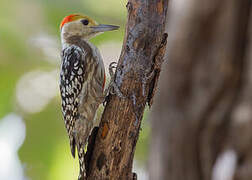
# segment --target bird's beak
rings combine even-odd
[[[92,26],[91,28],[95,31],[93,32],[102,32],[115,30],[119,29],[119,26],[112,25],[100,24],[96,26]]]

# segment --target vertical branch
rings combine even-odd
[[[153,115],[153,123],[152,140],[150,160],[156,163],[150,163],[150,179],[163,179],[176,180],[180,179],[189,180],[211,180],[217,163],[216,159],[221,159],[226,152],[234,152],[237,159],[236,170],[232,170],[235,175],[235,179],[252,179],[252,172],[247,170],[251,167],[252,161],[251,150],[252,146],[251,141],[251,127],[252,123],[251,112],[251,69],[251,64],[246,57],[248,46],[248,31],[250,19],[251,5],[252,0],[235,1],[237,0],[225,0],[221,1],[215,0],[210,1],[190,0],[183,5],[174,1],[169,27],[170,37],[169,42],[170,44],[168,57],[169,63],[164,69],[161,79],[160,96],[156,99],[158,102],[154,108]],[[229,176],[233,176],[231,172],[227,171]],[[233,157],[228,157],[230,161]],[[178,9],[183,11],[177,12]]]
[[[155,90],[156,84],[159,74],[165,51],[167,35],[165,32],[165,21],[168,3],[168,0],[148,0],[144,1],[140,0],[129,0],[127,5],[128,13],[128,19],[126,27],[126,32],[122,50],[115,77],[115,81],[125,98],[120,98],[115,95],[111,95],[104,111],[98,133],[90,160],[89,165],[88,179],[136,179],[136,174],[132,174],[132,167],[136,143],[138,139],[141,122],[145,106],[147,102],[151,103]]]

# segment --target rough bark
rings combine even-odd
[[[132,173],[132,166],[135,148],[138,139],[140,127],[144,109],[147,103],[151,104],[156,87],[163,58],[165,51],[167,35],[165,32],[165,20],[168,4],[168,0],[144,0],[129,0],[127,5],[128,13],[128,18],[125,37],[121,54],[118,64],[115,77],[115,81],[125,98],[121,98],[115,95],[110,95],[102,117],[100,126],[93,147],[89,146],[88,154],[86,159],[89,159],[87,163],[88,169],[88,179],[92,180],[107,179],[136,179],[136,174]]]
[[[249,28],[251,5],[251,0],[225,0],[221,1],[215,0],[210,1],[190,0],[181,9],[182,4],[172,4],[171,15],[169,22],[169,34],[168,63],[161,76],[160,93],[155,102],[152,125],[153,129],[152,136],[150,164],[149,162],[150,179],[157,180],[209,180],[213,178],[214,169],[217,165],[217,160],[226,152],[233,151],[236,170],[233,179],[237,180],[252,179],[252,129],[252,95],[252,66],[251,62],[252,56],[248,56],[249,48]]]

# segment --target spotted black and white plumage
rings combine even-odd
[[[85,59],[85,52],[83,51],[78,47],[73,45],[66,48],[62,51],[62,61],[60,77],[60,89],[62,101],[62,110],[64,117],[65,124],[68,134],[69,134],[71,150],[73,157],[75,157],[75,142],[73,136],[73,130],[75,121],[79,115],[78,110],[79,103],[79,99],[78,96],[79,96],[82,89],[84,78],[83,79],[83,74],[85,71],[85,61],[81,59]]]
[[[94,127],[96,111],[98,107],[103,101],[104,97],[103,92],[105,81],[105,74],[103,62],[99,52],[96,47],[77,36],[73,36],[65,43],[62,52],[62,60],[60,76],[60,89],[62,101],[62,110],[67,131],[69,136],[72,155],[75,157],[75,147],[77,146],[80,168],[80,172],[79,179],[83,179],[82,174],[85,174],[84,153],[85,155],[84,149],[91,131]]]

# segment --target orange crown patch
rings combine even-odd
[[[71,14],[73,15],[66,16],[62,21],[60,25],[60,28],[61,30],[64,25],[65,24],[69,22],[71,22],[81,18],[81,16],[77,14]]]

